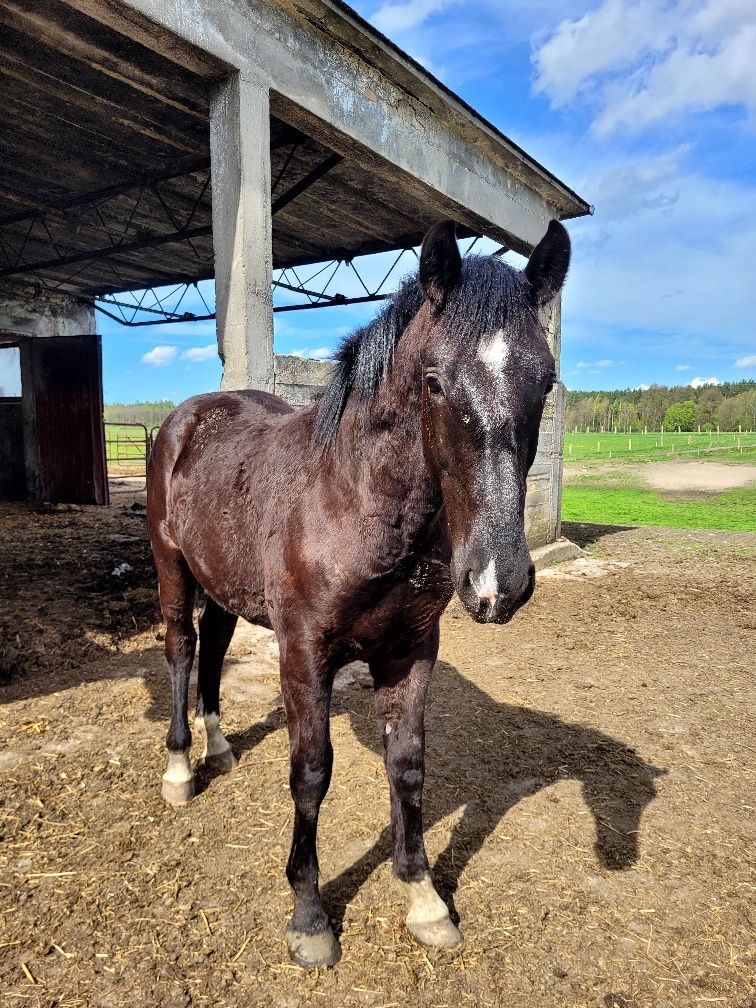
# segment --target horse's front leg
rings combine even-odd
[[[340,958],[340,949],[321,901],[318,883],[319,870],[316,845],[319,810],[330,784],[333,756],[329,730],[329,711],[333,676],[330,670],[322,667],[316,657],[297,645],[281,641],[281,682],[290,742],[290,787],[295,806],[293,837],[286,873],[294,894],[294,912],[285,933],[291,956],[296,963],[305,968],[334,965]]]
[[[424,714],[427,689],[438,649],[439,632],[437,627],[412,654],[400,660],[370,662],[376,693],[376,711],[382,730],[385,764],[390,788],[394,870],[411,902],[406,921],[408,929],[423,944],[438,947],[453,947],[461,941],[461,934],[451,920],[447,906],[436,891],[429,868],[423,840],[422,797],[424,778]]]

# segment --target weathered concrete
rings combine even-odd
[[[74,335],[93,334],[97,331],[94,306],[74,297],[50,293],[40,294],[30,289],[19,288],[18,292],[0,295],[0,334],[19,334],[46,337],[61,335]]]
[[[339,134],[353,161],[388,162],[398,170],[397,183],[408,188],[404,196],[431,192],[444,198],[447,215],[525,252],[538,242],[549,219],[586,213],[586,204],[517,147],[342,6],[323,0],[300,0],[296,7],[285,0],[127,0],[116,5],[95,0],[66,0],[70,5],[122,30],[157,53],[175,48],[175,35],[275,93],[274,111],[307,115],[309,125],[319,120],[324,138],[337,150]],[[192,58],[189,52],[180,53],[185,63]]]
[[[275,355],[275,392],[292,406],[300,407],[308,404],[315,393],[327,383],[333,368],[333,363],[288,355]]]
[[[272,243],[269,91],[265,88],[237,74],[218,85],[210,103],[213,234],[215,265],[217,332],[220,356],[224,363],[223,389],[257,388],[273,392],[274,387],[272,289]]]

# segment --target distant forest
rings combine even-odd
[[[592,392],[568,391],[566,401],[566,430],[571,431],[658,431],[662,429],[687,431],[719,429],[723,431],[756,430],[756,381],[750,380],[694,389],[690,386],[667,387],[662,385],[651,385],[647,390],[633,389]],[[175,406],[170,400],[105,405],[105,421],[109,423],[140,423],[149,428],[158,427]]]
[[[133,423],[143,424],[148,429],[159,426],[167,416],[175,407],[175,403],[168,400],[162,400],[151,402],[144,401],[127,404],[115,403],[104,406],[104,419],[106,423],[118,423],[122,424]]]
[[[672,387],[652,385],[647,389],[632,389],[591,392],[568,391],[566,398],[566,431],[624,431],[628,432],[669,430],[694,431],[700,430],[756,431],[756,381],[748,380],[734,383],[726,382],[719,385],[706,385],[696,389],[688,385]]]

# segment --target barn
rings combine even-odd
[[[102,372],[97,310],[114,311],[124,293],[215,279],[217,339],[225,389],[255,387],[276,392],[298,405],[327,377],[328,365],[274,354],[272,285],[278,269],[332,261],[359,264],[361,256],[416,247],[428,225],[445,216],[458,222],[460,236],[487,236],[506,249],[527,255],[553,217],[565,220],[590,213],[590,205],[338,0],[0,0],[0,65],[4,134],[0,188],[0,354],[20,378],[0,392],[0,498],[106,504],[108,491],[102,418]],[[528,498],[529,539],[535,547],[559,538],[563,395],[559,385],[545,416]],[[365,288],[364,297],[340,300],[288,284],[309,306],[380,299],[385,294]],[[558,361],[560,314],[555,304],[546,325]],[[180,321],[157,309],[153,321]]]

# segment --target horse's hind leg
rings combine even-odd
[[[292,844],[286,874],[294,894],[294,911],[285,935],[291,956],[298,965],[307,968],[334,965],[340,957],[340,949],[321,901],[318,883],[319,872],[316,845],[319,810],[330,783],[333,755],[329,731],[329,714],[332,678],[312,656],[283,638],[281,642],[281,680],[290,744],[290,786],[295,808]]]
[[[382,730],[385,764],[390,787],[394,871],[410,901],[406,922],[408,929],[423,944],[436,947],[453,947],[461,941],[461,935],[451,920],[447,906],[436,891],[429,868],[424,845],[422,817],[422,796],[424,780],[424,715],[426,692],[438,649],[438,629],[412,654],[400,660],[370,661],[370,667],[374,678],[376,711]]]
[[[207,596],[199,623],[198,689],[195,728],[205,729],[205,747],[202,758],[206,767],[219,772],[229,772],[236,764],[230,745],[220,729],[220,685],[222,664],[237,622],[237,616],[225,610]]]
[[[163,553],[157,560],[161,607],[166,624],[165,652],[171,680],[172,692],[171,720],[166,742],[169,755],[168,766],[162,780],[162,796],[171,805],[185,805],[194,795],[194,779],[189,755],[191,736],[188,720],[188,691],[190,675],[194,659],[197,635],[193,623],[193,610],[196,587],[196,581],[180,552]]]

